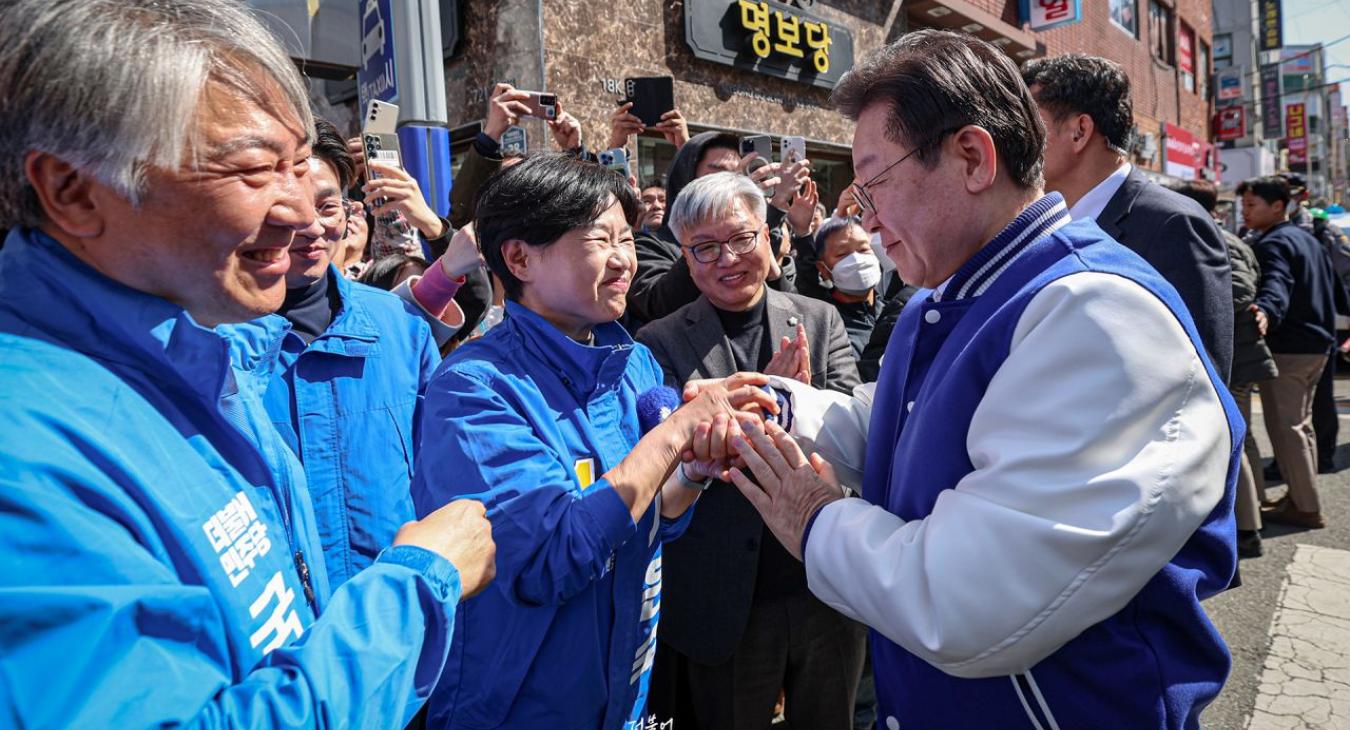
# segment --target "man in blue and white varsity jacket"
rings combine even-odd
[[[922,30],[882,49],[844,78],[834,95],[839,108],[857,123],[853,151],[865,226],[880,235],[903,280],[922,283],[895,327],[874,393],[860,392],[852,399],[780,381],[806,452],[776,424],[744,423],[745,436],[733,442],[749,466],[731,475],[787,548],[804,559],[811,590],[826,603],[870,626],[880,728],[1193,728],[1226,679],[1231,657],[1199,601],[1227,587],[1236,564],[1233,489],[1243,424],[1177,293],[1156,271],[1089,221],[1070,222],[1062,197],[1041,194],[1043,130],[1032,98],[1006,54],[972,36]],[[844,498],[839,487],[861,463],[862,498]]]

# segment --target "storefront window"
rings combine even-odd
[[[1170,9],[1164,6],[1157,0],[1149,0],[1149,42],[1152,54],[1157,59],[1167,65],[1174,65],[1174,54],[1172,28],[1172,13]]]
[[[1138,38],[1137,0],[1110,0],[1110,19],[1116,26],[1133,37]]]

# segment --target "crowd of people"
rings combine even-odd
[[[807,159],[761,160],[727,132],[690,133],[678,109],[652,127],[678,150],[663,178],[644,181],[602,165],[565,109],[547,123],[556,151],[504,154],[503,134],[530,112],[527,92],[499,83],[454,184],[449,216],[436,215],[414,178],[312,114],[303,78],[255,16],[230,0],[13,0],[0,7],[0,228],[0,508],[0,715],[23,727],[110,726],[656,729],[767,727],[780,717],[794,730],[1023,727],[1193,728],[1228,676],[1230,655],[1200,601],[1238,585],[1237,556],[1259,555],[1262,522],[1322,528],[1316,480],[1336,442],[1316,421],[1327,411],[1338,314],[1347,314],[1345,236],[1300,206],[1300,180],[1266,176],[1239,185],[1244,236],[1222,229],[1213,184],[1164,188],[1131,164],[1132,101],[1125,72],[1107,59],[1072,54],[1015,65],[1002,51],[967,34],[916,31],[862,59],[838,84],[832,102],[854,124],[854,182],[828,207]],[[1247,422],[1257,389],[1287,496],[1267,504],[1264,470]],[[628,148],[647,127],[620,105],[605,149]]]

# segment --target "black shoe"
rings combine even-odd
[[[1237,553],[1240,558],[1255,558],[1263,555],[1262,541],[1259,531],[1253,530],[1239,530],[1237,534]]]
[[[1273,462],[1263,470],[1264,479],[1268,482],[1278,482],[1283,481],[1283,477],[1278,462],[1271,461]]]
[[[1338,470],[1333,460],[1319,460],[1317,470],[1319,474],[1332,474],[1337,472]]]

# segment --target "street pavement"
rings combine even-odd
[[[1211,730],[1278,730],[1325,729],[1350,730],[1350,380],[1336,382],[1337,405],[1341,414],[1337,464],[1342,471],[1318,476],[1326,529],[1314,530],[1268,525],[1263,532],[1265,555],[1240,562],[1242,586],[1214,597],[1204,605],[1233,652],[1233,668],[1224,690],[1202,716],[1202,726]],[[1272,451],[1259,414],[1259,399],[1254,398],[1253,427],[1267,462]],[[1273,499],[1285,490],[1282,483],[1268,492]]]

